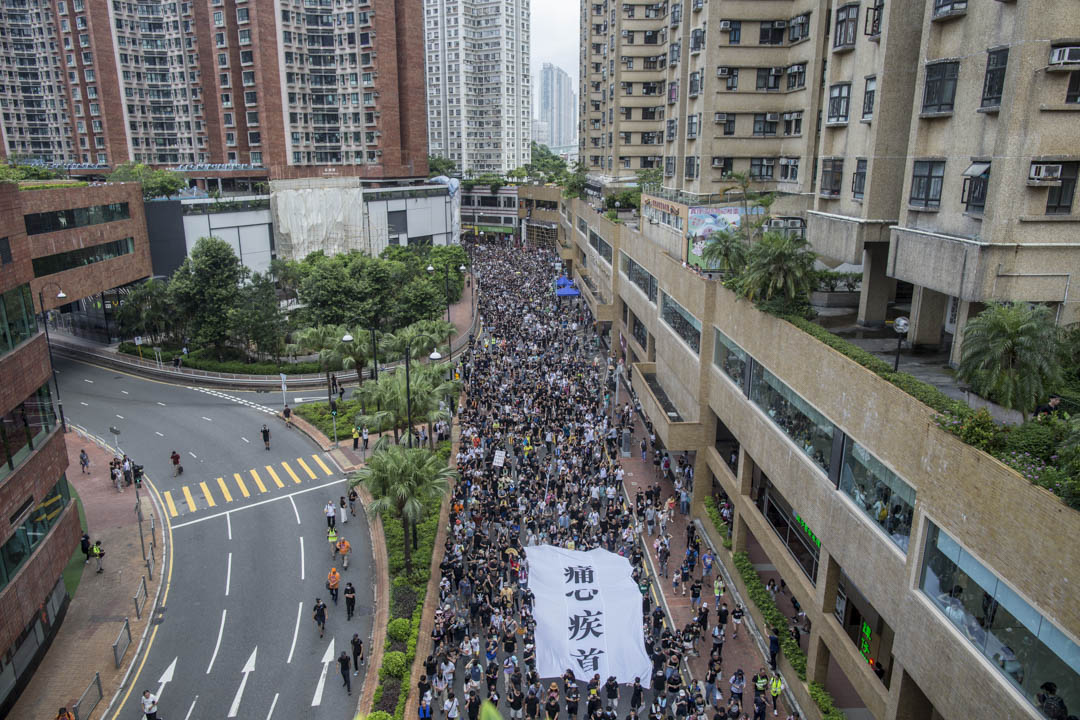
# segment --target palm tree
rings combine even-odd
[[[444,363],[435,365],[422,366],[419,372],[415,372],[411,390],[413,422],[420,420],[427,424],[429,447],[435,450],[433,426],[435,422],[451,420],[452,414],[449,408],[461,390],[462,384],[458,381],[445,379],[450,365]],[[444,402],[447,409],[440,408],[440,402]]]
[[[812,288],[814,281],[814,262],[816,255],[807,248],[807,241],[794,234],[768,231],[764,233],[759,241],[752,245],[748,254],[746,267],[740,279],[740,290],[750,300],[771,300],[776,296],[784,301],[786,306],[791,306],[806,296]]]
[[[286,353],[293,356],[303,353],[317,354],[321,370],[329,376],[329,370],[341,367],[343,358],[341,338],[345,331],[342,327],[334,325],[323,325],[303,329],[297,332],[294,337],[294,343],[286,346]]]
[[[1050,307],[1017,302],[991,304],[967,323],[963,329],[961,358],[958,374],[961,379],[971,384],[973,390],[982,396],[991,398],[1005,407],[1020,411],[1026,420],[1027,414],[1062,377],[1062,343],[1060,330],[1056,327]]]
[[[702,253],[702,257],[708,268],[718,270],[727,275],[733,275],[742,270],[746,263],[747,246],[742,237],[729,228],[711,233]]]
[[[343,370],[355,369],[357,374],[357,385],[363,384],[362,371],[372,359],[370,352],[372,348],[369,342],[370,331],[358,325],[350,330],[347,326],[342,326],[342,334],[338,336],[336,351],[342,357],[342,366]],[[353,338],[349,343],[341,340],[347,334]]]
[[[406,385],[403,371],[381,373],[377,381],[362,384],[354,396],[360,399],[363,406],[369,409],[378,407],[377,411],[358,414],[353,421],[360,427],[367,426],[376,432],[381,432],[388,429],[393,431],[395,445],[399,440],[399,430],[406,422],[407,411],[406,394]]]
[[[380,354],[388,358],[395,359],[403,357],[407,346],[411,345],[412,359],[421,359],[426,356],[435,348],[430,338],[417,336],[429,336],[439,341],[447,340],[455,330],[454,326],[444,320],[421,320],[401,328],[395,332],[384,335],[379,345]]]
[[[440,499],[449,492],[451,479],[456,476],[456,471],[447,465],[435,454],[423,448],[407,448],[398,444],[390,445],[383,437],[376,444],[372,455],[365,466],[352,475],[350,485],[362,484],[374,497],[369,509],[376,514],[392,514],[402,525],[406,574],[412,574],[412,549],[408,541],[410,525],[415,535],[416,524],[422,519],[425,505]]]

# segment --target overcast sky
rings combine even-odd
[[[579,0],[531,0],[531,27],[532,33],[531,52],[532,78],[534,89],[534,116],[539,106],[535,104],[540,86],[540,68],[545,61],[561,67],[569,74],[574,87],[578,86],[580,28],[579,18],[580,8]]]

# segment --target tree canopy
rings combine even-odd
[[[176,194],[187,186],[187,180],[182,174],[164,169],[156,169],[141,163],[128,162],[118,166],[106,177],[109,182],[140,182],[142,186],[144,199],[151,199],[159,197],[169,197]]]
[[[454,161],[444,157],[433,155],[428,156],[429,173],[428,177],[444,176],[453,177],[458,175],[458,170]]]

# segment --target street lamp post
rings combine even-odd
[[[897,372],[900,358],[900,353],[904,336],[906,335],[909,325],[909,321],[907,317],[897,317],[894,322],[894,330],[897,334],[898,341],[894,363],[894,372]]]
[[[435,347],[428,358],[434,361],[440,360],[442,356],[437,350],[437,341],[432,336],[425,334],[419,334],[407,340],[405,346],[406,399],[407,405],[407,420],[408,448],[413,448],[412,439],[413,429],[411,417],[411,397],[410,374],[410,368],[411,346],[412,342],[420,338],[425,338],[431,341]]]
[[[447,316],[447,322],[452,324],[449,280],[450,265],[445,265],[445,293]],[[448,358],[452,363],[452,338],[448,340]],[[435,270],[434,266],[429,263],[427,270],[429,274],[434,274]],[[464,276],[466,269],[465,265],[460,265],[458,270]]]
[[[63,430],[66,434],[66,424],[58,382],[48,325],[48,321],[47,312],[44,305],[43,294],[44,287],[55,286],[58,291],[56,299],[66,299],[66,295],[57,283],[50,282],[43,285],[39,290],[39,305],[45,330],[46,341],[49,354],[57,400],[58,410]]]

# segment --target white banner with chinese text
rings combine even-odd
[[[570,667],[578,678],[589,678],[598,672],[602,682],[613,675],[619,683],[630,684],[639,676],[644,687],[650,687],[651,662],[645,650],[642,623],[642,596],[632,577],[632,567],[626,558],[601,549],[584,552],[544,545],[526,548],[529,570],[528,586],[535,597],[536,643],[537,670],[542,678],[558,677]]]

